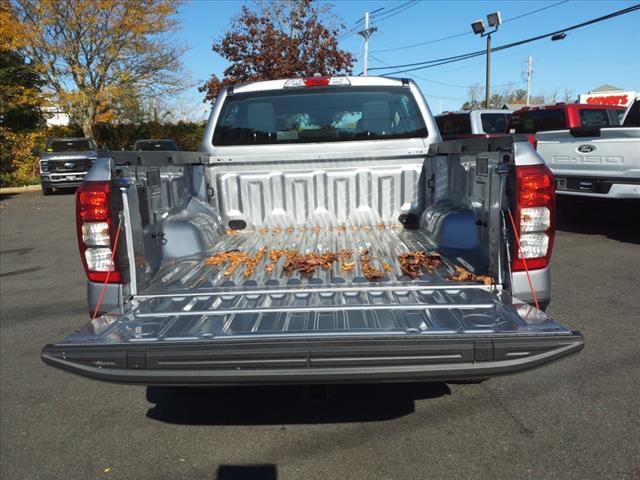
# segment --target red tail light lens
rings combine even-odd
[[[109,204],[109,184],[105,182],[88,182],[81,185],[76,192],[77,196],[77,205],[79,218],[85,221],[98,221],[107,219],[110,211]]]
[[[78,242],[81,257],[85,271],[89,280],[95,282],[121,283],[122,277],[117,265],[117,260],[110,257],[114,241],[114,226],[112,220],[110,189],[110,182],[85,182],[76,190],[76,215]]]
[[[512,271],[525,271],[525,265],[530,270],[543,268],[548,265],[552,251],[555,233],[555,190],[553,173],[544,165],[516,167],[516,226],[520,242],[520,247],[514,246]]]

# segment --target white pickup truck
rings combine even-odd
[[[508,134],[509,121],[513,111],[502,109],[479,109],[477,110],[470,110],[447,112],[434,116],[443,140],[451,140],[455,139],[480,137],[493,138]]]
[[[569,130],[540,132],[536,134],[537,150],[554,174],[557,193],[563,195],[619,199],[640,199],[640,99],[637,98],[624,115],[621,126],[602,128],[582,127]]]
[[[64,339],[44,347],[41,358],[48,364],[92,378],[125,383],[179,385],[425,381],[479,378],[521,371],[565,357],[583,348],[583,336],[562,326],[541,310],[549,300],[549,263],[554,237],[555,198],[552,175],[526,138],[468,139],[443,143],[423,95],[411,80],[373,77],[312,77],[251,83],[227,88],[217,96],[199,152],[110,152],[98,160],[77,192],[77,229],[82,261],[87,275],[89,304],[95,318]]]

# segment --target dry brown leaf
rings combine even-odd
[[[362,267],[363,274],[367,279],[371,281],[378,280],[384,278],[384,272],[374,267],[372,261],[373,259],[370,255],[368,249],[363,249],[360,254],[360,263]]]
[[[457,265],[453,268],[455,269],[454,273],[449,276],[449,280],[463,282],[479,282],[489,286],[495,283],[492,277],[484,275],[476,275],[470,271],[463,267]]]
[[[398,258],[402,272],[413,279],[417,278],[423,269],[431,273],[442,265],[442,257],[438,254],[429,254],[425,252],[415,251],[416,252],[411,252],[400,254]]]

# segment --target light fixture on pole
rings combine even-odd
[[[500,12],[498,11],[487,15],[487,23],[489,27],[493,27],[493,30],[487,32],[483,20],[477,20],[471,23],[473,33],[487,38],[486,61],[486,74],[485,97],[485,108],[488,108],[490,95],[490,64],[491,42],[491,34],[496,32],[499,26],[502,22]]]

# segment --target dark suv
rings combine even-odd
[[[52,193],[54,188],[69,188],[76,187],[81,184],[85,176],[97,158],[97,149],[93,140],[89,138],[53,138],[48,141],[44,150],[40,152],[40,175],[43,195],[48,195]]]

